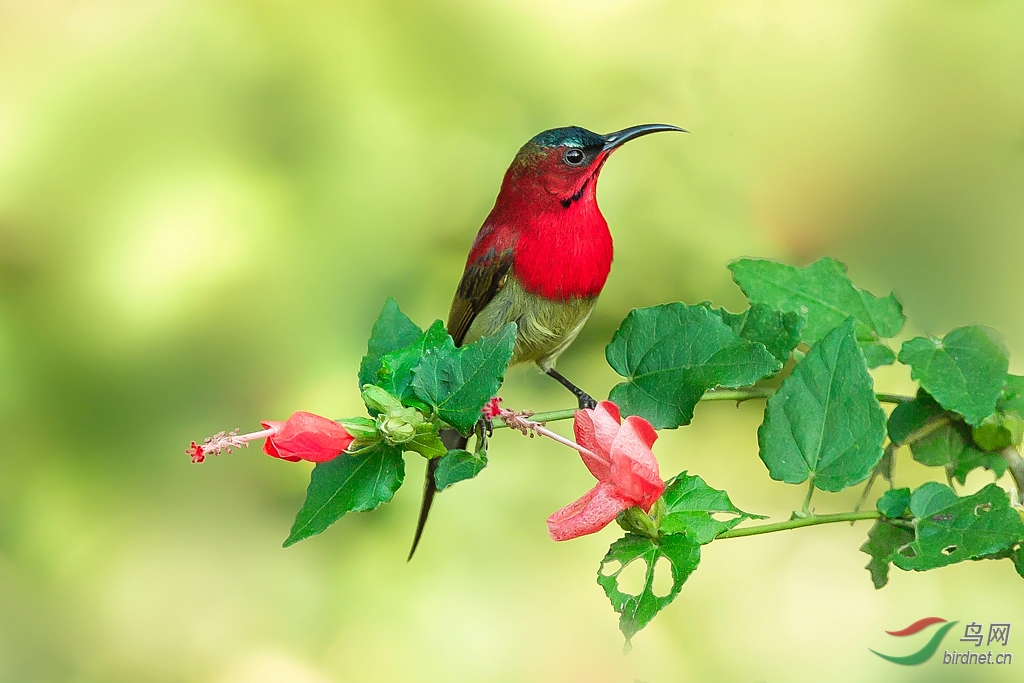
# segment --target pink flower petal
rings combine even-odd
[[[658,462],[650,449],[657,437],[657,433],[645,419],[630,415],[624,422],[616,437],[611,450],[612,465],[609,480],[618,490],[622,496],[632,500],[645,511],[649,511],[651,506],[664,491],[665,485],[660,476]]]
[[[620,426],[620,414],[616,405],[608,401],[601,401],[595,409],[578,410],[575,414],[574,431],[577,443],[596,454],[600,459],[592,458],[586,455],[580,454],[586,466],[598,480],[609,477],[610,450]]]
[[[610,483],[600,482],[578,500],[552,514],[547,521],[549,536],[556,541],[562,541],[597,532],[605,527],[622,511],[633,506],[633,502],[623,498]]]

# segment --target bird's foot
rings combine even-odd
[[[577,398],[579,409],[595,409],[598,403],[588,394],[566,378],[553,368],[549,368],[545,372],[561,384],[573,394]]]

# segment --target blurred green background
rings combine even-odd
[[[743,305],[724,264],[746,254],[802,264],[827,253],[848,262],[855,281],[880,295],[895,289],[909,317],[907,336],[982,322],[1005,332],[1013,371],[1024,373],[1021,259],[1024,249],[1024,6],[1015,0],[903,2],[538,0],[491,2],[0,0],[0,655],[0,682],[645,681],[1019,681],[1024,661],[1024,586],[1008,562],[967,563],[920,575],[895,572],[888,588],[874,592],[859,551],[867,526],[836,525],[713,544],[678,599],[623,654],[615,616],[593,577],[615,530],[563,544],[548,540],[543,520],[593,484],[576,457],[560,447],[499,432],[487,471],[441,496],[415,562],[404,563],[419,499],[422,460],[409,457],[407,483],[390,506],[345,518],[322,535],[284,551],[280,545],[304,496],[309,467],[273,460],[250,448],[194,467],[183,452],[189,440],[305,410],[337,417],[361,413],[354,375],[373,319],[389,294],[422,326],[445,315],[471,239],[492,204],[502,173],[520,145],[539,130],[574,123],[602,132],[649,121],[682,125],[691,135],[653,136],[631,144],[606,166],[599,195],[616,240],[616,263],[594,317],[559,367],[597,396],[616,383],[602,349],[629,308],[674,300]],[[770,481],[755,452],[759,404],[701,406],[693,426],[664,434],[656,447],[665,475],[689,468],[746,509],[783,518],[802,501],[803,489]],[[927,615],[977,622],[1010,621],[1012,666],[900,668],[867,652],[914,649],[883,634]],[[508,407],[568,408],[568,394],[533,369],[512,371],[503,392]],[[814,498],[820,511],[847,509],[859,491]],[[882,390],[911,390],[906,371],[877,372]],[[907,462],[899,476],[910,485],[937,474]],[[967,489],[982,487],[991,475],[975,472]]]

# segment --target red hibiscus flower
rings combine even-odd
[[[342,425],[332,420],[311,413],[299,411],[295,413],[284,422],[265,421],[261,422],[262,426],[274,432],[267,436],[263,449],[266,454],[286,461],[295,462],[302,460],[318,463],[331,460],[346,450],[355,439]]]
[[[636,416],[631,416],[622,421],[617,406],[609,401],[603,401],[594,409],[579,410],[575,414],[574,429],[577,443],[591,453],[581,453],[584,464],[599,481],[596,486],[578,500],[551,515],[547,521],[549,534],[554,541],[567,540],[599,531],[614,519],[621,512],[636,505],[647,513],[664,491],[665,485],[659,474],[658,463],[650,449],[658,435],[648,421]]]

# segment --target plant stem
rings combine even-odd
[[[699,399],[703,402],[732,401],[739,403],[750,400],[768,398],[775,394],[777,390],[773,388],[759,387],[750,387],[735,389],[711,389]],[[551,422],[572,419],[577,409],[564,409],[537,413],[530,417],[532,421],[541,422]],[[877,397],[880,402],[898,404],[913,400],[913,397],[902,395],[879,393]],[[499,418],[495,418],[492,425],[495,430],[506,426]]]
[[[739,403],[747,400],[768,398],[776,392],[776,389],[770,388],[749,387],[751,388],[731,389],[713,389],[708,391],[701,397],[700,401],[735,401]]]
[[[542,423],[572,419],[577,409],[565,409],[561,410],[536,413],[530,417],[531,421]],[[506,428],[507,426],[499,416],[492,420],[492,425],[493,429],[497,429]]]
[[[905,395],[884,393],[876,393],[876,398],[883,403],[900,404],[910,402],[914,400],[914,397]]]
[[[761,525],[729,530],[719,535],[717,539],[735,538],[776,532],[822,524],[877,519],[882,515],[876,509],[858,512],[849,512],[801,517],[782,522]]]
[[[807,493],[802,506],[802,513],[806,516],[810,516],[809,506],[815,489],[814,477],[813,476],[809,477],[809,484]]]

